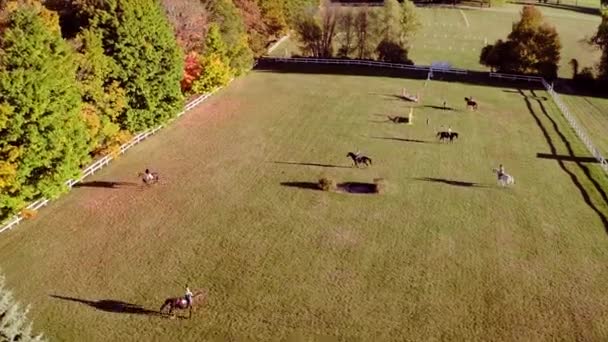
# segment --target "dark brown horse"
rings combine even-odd
[[[354,166],[359,167],[359,165],[362,165],[367,166],[372,165],[372,159],[366,156],[360,156],[352,152],[347,153],[347,157],[349,157],[353,160]]]
[[[186,300],[184,297],[178,297],[170,298],[166,299],[164,303],[161,307],[159,311],[162,314],[168,315],[172,315],[174,310],[184,310],[189,309],[189,315],[188,319],[192,317],[192,312],[194,307],[204,304],[207,297],[207,291],[196,291],[192,297],[192,302],[189,307]]]
[[[465,100],[467,104],[467,108],[474,109],[472,110],[476,110],[478,109],[478,105],[476,101],[471,97],[472,98],[465,97]]]

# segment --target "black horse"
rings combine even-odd
[[[450,139],[451,135],[450,132],[444,131],[438,131],[436,135],[440,141],[442,141]]]
[[[352,152],[347,153],[347,157],[349,157],[353,160],[354,166],[359,167],[360,164],[362,164],[366,166],[372,165],[372,159],[366,156],[359,156]]]
[[[449,140],[450,138],[450,142],[451,142],[455,139],[458,139],[459,138],[459,134],[456,132],[451,132],[450,135]]]
[[[478,109],[478,105],[476,101],[471,98],[466,97],[464,98],[467,104],[467,108],[474,109],[472,110],[476,110]]]

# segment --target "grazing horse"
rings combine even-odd
[[[451,136],[450,132],[444,131],[438,131],[436,135],[439,140],[442,141],[450,139],[451,141]]]
[[[476,110],[478,109],[478,105],[476,101],[475,101],[471,98],[466,97],[464,98],[467,104],[467,108],[471,109]]]
[[[453,132],[449,133],[449,138],[450,142],[453,142],[454,139],[458,139],[459,138],[459,134],[456,132]]]
[[[515,184],[515,180],[514,177],[506,173],[499,173],[499,170],[494,168],[493,171],[495,173],[498,175],[498,184],[502,186],[511,185]]]
[[[359,156],[352,152],[347,153],[347,157],[349,157],[353,160],[354,166],[359,167],[360,164],[362,164],[366,166],[372,165],[372,159],[366,156]]]
[[[186,300],[184,297],[175,297],[166,299],[164,303],[161,307],[159,311],[161,314],[172,315],[174,310],[182,310],[189,309],[189,318],[191,318],[194,305],[202,305],[207,296],[207,291],[196,291],[192,297],[192,301],[189,307]]]

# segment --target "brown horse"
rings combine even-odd
[[[207,297],[207,291],[196,291],[192,297],[192,302],[189,307],[184,297],[175,297],[166,299],[164,303],[161,307],[159,311],[161,314],[172,315],[174,310],[182,310],[189,309],[189,318],[193,317],[192,316],[193,307],[198,305],[202,305],[205,301]]]
[[[472,98],[464,97],[465,101],[467,104],[467,108],[469,109],[476,110],[478,109],[478,105],[476,101],[471,97]]]

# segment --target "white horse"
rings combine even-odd
[[[515,184],[515,180],[514,177],[506,173],[499,174],[499,170],[494,168],[493,167],[492,171],[498,175],[498,184],[502,186],[511,185]]]

